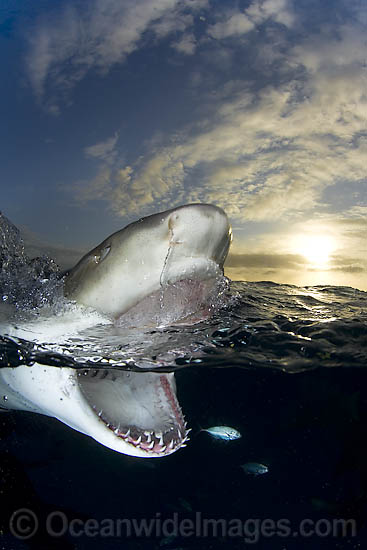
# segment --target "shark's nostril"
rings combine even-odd
[[[107,246],[101,251],[100,260],[99,258],[99,263],[103,261],[107,256],[109,253],[111,249],[111,246]]]
[[[95,254],[94,256],[94,260],[96,264],[100,264],[107,256],[109,253],[111,249],[111,246],[105,246],[107,247],[103,248],[99,254]]]

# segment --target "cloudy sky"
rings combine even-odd
[[[234,279],[265,280],[296,284],[341,284],[367,290],[367,3],[363,0],[80,0],[2,0],[0,7],[1,211],[41,247],[46,241],[52,250],[75,261],[72,251],[86,250],[136,218],[186,203],[207,202],[221,206],[228,213],[234,229],[234,242],[225,273]]]

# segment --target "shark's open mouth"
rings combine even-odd
[[[79,373],[77,378],[82,394],[101,422],[119,438],[125,443],[139,451],[139,455],[150,457],[167,455],[173,452],[186,443],[188,431],[182,412],[175,393],[175,383],[173,374],[144,373],[127,372],[116,370],[85,369]]]

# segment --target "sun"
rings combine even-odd
[[[297,251],[297,253],[305,257],[306,259],[313,267],[321,269],[327,267],[329,263],[331,254],[336,248],[335,242],[333,238],[327,235],[320,235],[314,234],[312,235],[306,235],[298,236],[295,240],[294,247]]]

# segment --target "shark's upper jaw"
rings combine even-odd
[[[185,445],[188,433],[183,415],[176,397],[174,378],[172,374],[143,373],[135,373],[116,370],[85,369],[78,374],[77,380],[82,394],[100,422],[106,426],[106,430],[113,433],[117,440],[115,444],[121,443],[121,452],[128,454],[150,458],[168,455]]]

